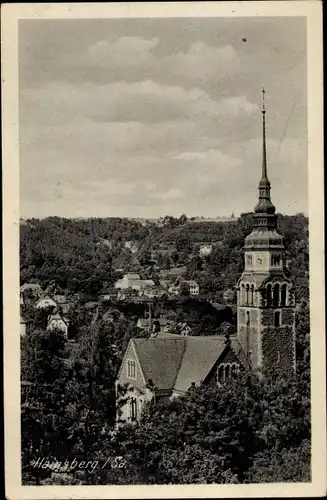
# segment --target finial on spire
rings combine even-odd
[[[264,86],[262,88],[262,95],[263,95],[262,99],[263,103],[262,108],[262,112],[264,113],[266,112],[265,105],[265,94],[266,92]]]

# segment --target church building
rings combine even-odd
[[[183,336],[167,333],[150,334],[149,338],[132,338],[128,345],[120,368],[116,384],[117,394],[121,386],[127,387],[128,391],[123,404],[117,411],[117,422],[128,422],[139,421],[144,404],[153,399],[157,401],[164,398],[174,398],[186,393],[190,388],[203,384],[222,384],[231,377],[236,377],[241,370],[260,374],[272,367],[282,374],[289,374],[295,370],[295,301],[292,284],[287,266],[286,253],[283,237],[277,231],[277,218],[270,194],[271,188],[267,173],[265,108],[263,91],[263,107],[262,111],[263,133],[262,174],[259,184],[259,199],[253,214],[254,222],[252,232],[246,237],[244,247],[245,265],[243,273],[236,286],[237,292],[237,333],[226,338],[221,335]]]

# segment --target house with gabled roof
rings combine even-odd
[[[42,296],[35,302],[34,307],[37,309],[45,309],[50,307],[55,308],[57,307],[57,302],[49,295],[45,295],[43,296]]]
[[[128,388],[128,396],[125,403],[119,411],[118,420],[125,422],[139,421],[145,404],[153,398],[157,401],[163,398],[169,399],[185,394],[191,387],[206,383],[223,384],[225,379],[237,374],[240,369],[246,369],[248,365],[247,359],[236,337],[229,340],[222,336],[183,336],[169,333],[159,334],[155,337],[130,339],[117,379],[117,391],[121,385]]]
[[[54,313],[49,316],[47,325],[46,329],[49,331],[58,330],[62,331],[66,338],[68,337],[70,322],[69,320],[58,312],[55,311]]]

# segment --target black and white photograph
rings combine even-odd
[[[24,498],[75,498],[68,488],[89,486],[149,487],[147,498],[159,497],[153,486],[213,486],[209,496],[243,496],[219,488],[256,485],[276,491],[273,486],[298,486],[299,492],[316,483],[324,464],[313,465],[313,431],[325,461],[325,430],[312,423],[324,418],[325,374],[314,375],[313,336],[317,355],[324,352],[324,301],[322,229],[323,210],[321,115],[315,137],[317,163],[311,153],[309,62],[309,40],[313,32],[306,13],[315,2],[282,2],[305,5],[298,15],[266,14],[239,15],[227,5],[230,15],[219,15],[219,2],[215,2],[216,14],[206,16],[196,1],[198,15],[180,14],[167,14],[130,15],[131,4],[126,4],[125,15],[109,15],[114,6],[107,4],[108,16],[91,14],[78,16],[78,4],[62,4],[71,14],[50,17],[42,8],[39,15],[17,16],[17,188],[12,196],[17,196],[17,282],[15,303],[19,309],[20,324],[4,332],[15,338],[19,400],[17,427],[20,463],[15,464]],[[313,395],[321,394],[317,417],[313,413]],[[102,498],[117,498],[108,487]],[[146,497],[129,490],[126,498]],[[322,471],[322,490],[327,487]],[[313,9],[319,22],[319,8]],[[323,366],[317,357],[316,369]]]

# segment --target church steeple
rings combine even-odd
[[[271,187],[268,177],[267,170],[266,134],[266,111],[264,97],[266,92],[263,87],[262,94],[263,94],[262,117],[262,166],[262,175],[259,184],[259,200],[254,210],[254,226],[262,228],[275,228],[276,224],[275,207],[272,202],[270,193]]]
[[[277,216],[270,195],[271,186],[268,178],[266,140],[266,124],[265,91],[263,88],[262,123],[262,164],[261,179],[259,183],[259,199],[253,214],[254,223],[251,233],[245,238],[244,253],[245,267],[237,285],[238,323],[238,339],[247,356],[253,370],[263,370],[275,366],[282,374],[292,373],[295,361],[295,335],[294,294],[289,272],[286,267],[284,239],[277,229]]]

